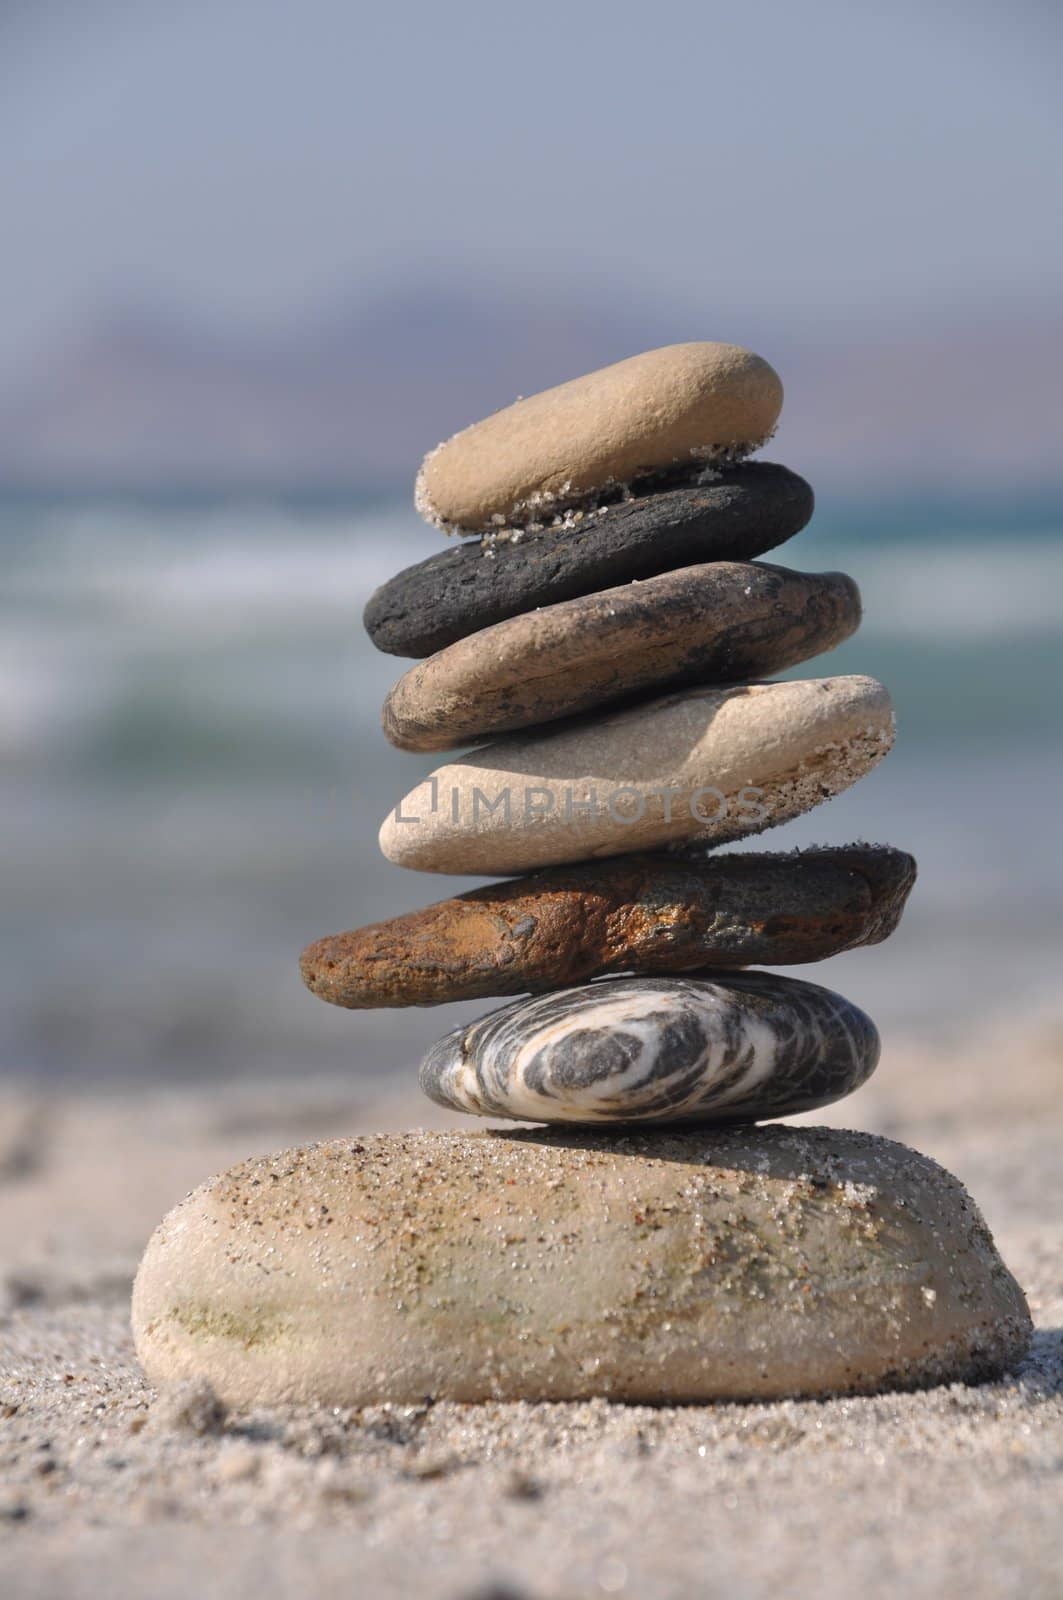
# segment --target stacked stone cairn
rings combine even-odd
[[[853,785],[891,749],[894,719],[887,690],[868,676],[770,680],[841,643],[860,623],[860,593],[845,574],[798,572],[757,559],[798,533],[813,513],[812,489],[787,468],[746,459],[775,432],[783,386],[766,361],[735,346],[693,342],[650,352],[512,405],[453,437],[426,457],[415,490],[421,514],[462,541],[398,575],[370,599],[365,624],[379,649],[420,660],[389,692],[382,719],[390,741],[415,753],[476,745],[416,786],[382,825],[379,843],[390,862],[428,872],[485,874],[501,880],[405,916],[319,941],[303,954],[304,981],[322,999],[354,1010],[521,996],[433,1045],[420,1070],[425,1093],[444,1107],[545,1128],[351,1137],[247,1163],[195,1192],[156,1231],[138,1277],[133,1315],[142,1362],[158,1382],[207,1377],[231,1403],[613,1398],[660,1402],[861,1392],[997,1374],[1023,1350],[1030,1331],[1026,1304],[963,1187],[922,1155],[870,1135],[756,1123],[823,1106],[858,1089],[878,1062],[877,1029],[857,1006],[820,985],[749,968],[807,963],[885,939],[896,927],[916,872],[903,850],[860,843],[788,853],[719,853],[715,847],[790,820]]]

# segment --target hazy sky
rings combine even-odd
[[[11,365],[113,299],[136,294],[230,318],[273,318],[438,266],[494,278],[573,279],[617,294],[672,295],[725,309],[766,301],[783,314],[1032,299],[1047,304],[1063,277],[1061,35],[1053,2],[1004,5],[813,0],[699,0],[363,3],[353,0],[0,1],[0,360]]]

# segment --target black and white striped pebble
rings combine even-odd
[[[420,1084],[429,1098],[447,1107],[481,1115],[551,1123],[740,1122],[792,1114],[837,1101],[861,1086],[878,1064],[879,1038],[872,1020],[846,999],[817,984],[762,973],[722,974],[701,977],[623,978],[601,981],[519,1001],[455,1030],[436,1043],[421,1064]]]

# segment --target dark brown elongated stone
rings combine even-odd
[[[383,728],[391,743],[409,751],[451,748],[625,701],[639,694],[767,677],[836,647],[856,630],[862,613],[856,584],[843,573],[806,573],[756,562],[709,562],[604,590],[509,619],[455,643],[409,670],[388,693],[383,712]]]

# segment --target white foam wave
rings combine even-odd
[[[48,514],[32,539],[10,540],[0,594],[7,607],[93,617],[99,624],[185,633],[188,639],[230,637],[265,627],[300,630],[345,621],[359,627],[361,609],[372,590],[400,569],[447,547],[438,534],[420,522],[410,507],[393,505],[315,514],[243,507],[179,512],[62,508]],[[837,566],[855,576],[864,595],[866,632],[943,639],[1063,630],[1063,537],[1019,537],[1002,532],[999,539],[908,540],[885,547],[868,538],[793,541],[764,558],[804,568]]]
[[[268,622],[304,622],[343,615],[356,623],[369,593],[398,569],[443,548],[439,535],[421,525],[411,511],[380,509],[355,515],[264,517],[242,508],[230,514],[145,517],[128,513],[106,517],[77,511],[45,528],[31,544],[12,548],[0,595],[7,606],[66,609],[73,607],[119,626],[150,623],[168,629],[233,633]]]
[[[864,634],[916,636],[932,641],[991,639],[1036,633],[1063,633],[1063,540],[1002,538],[999,544],[972,543],[930,547],[912,541],[883,551],[847,543],[830,549],[830,557],[856,577],[864,600]]]

